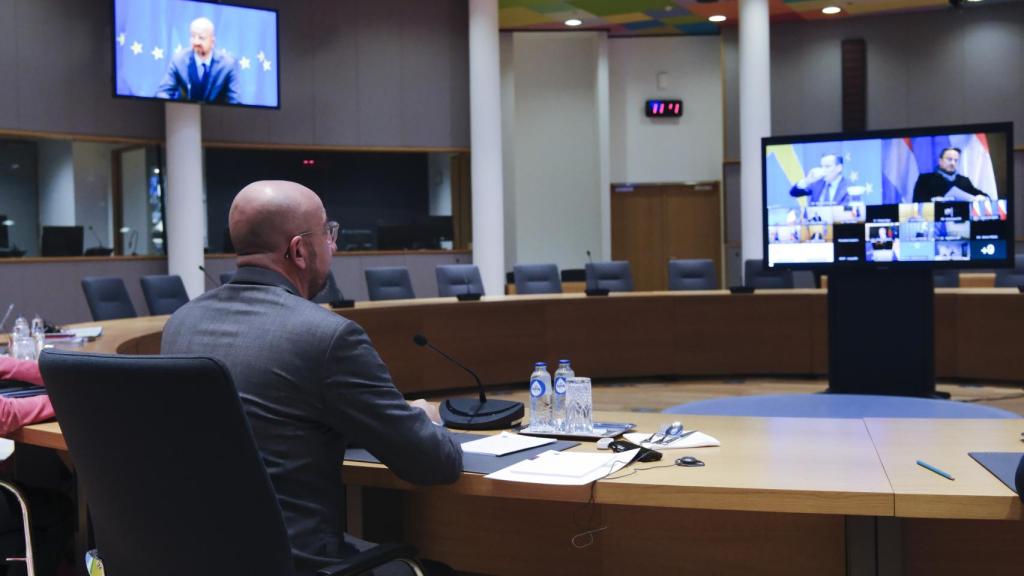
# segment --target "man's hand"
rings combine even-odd
[[[410,406],[423,410],[427,415],[435,424],[442,425],[442,421],[438,409],[438,404],[429,402],[422,399],[419,399],[408,402]]]

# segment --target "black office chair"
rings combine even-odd
[[[123,280],[117,277],[83,277],[81,282],[84,293],[94,321],[98,321],[137,317],[137,314],[129,296]]]
[[[607,262],[594,262],[585,264],[586,284],[587,290],[598,289],[606,289],[613,292],[626,292],[633,291],[634,287],[630,263],[626,261],[609,261]]]
[[[668,290],[715,290],[719,287],[717,274],[713,261],[709,259],[678,259],[669,261],[668,272]]]
[[[370,301],[386,300],[409,299],[415,298],[410,276],[407,267],[375,267],[365,269],[365,278],[367,286]]]
[[[436,267],[436,274],[439,296],[446,297],[470,293],[483,294],[484,290],[479,270],[474,264],[455,264],[453,265],[440,265]]]
[[[224,272],[219,275],[220,284],[223,285],[231,282],[235,273],[234,271],[230,272]]]
[[[344,297],[338,286],[334,275],[332,271],[329,271],[327,277],[326,283],[323,289],[314,297],[313,302],[320,304],[330,304],[328,303],[339,301],[344,299]]]
[[[541,294],[562,293],[562,287],[558,267],[554,264],[531,264],[529,265],[515,265],[513,272],[517,294]]]
[[[937,269],[933,271],[933,280],[935,288],[958,288],[960,285],[959,270],[953,269]]]
[[[997,269],[995,277],[995,287],[1015,287],[1024,286],[1024,254],[1017,254],[1015,257],[1015,266],[1011,269]]]
[[[145,356],[99,355],[46,350],[39,364],[88,503],[97,549],[108,574],[145,574],[149,576],[222,576],[226,574],[293,575],[292,554],[281,510],[228,370],[216,359],[190,356]],[[381,545],[317,573],[352,576],[394,559],[416,565],[410,545]]]
[[[189,302],[189,297],[179,275],[147,275],[140,278],[141,286],[146,303],[151,315],[159,315],[172,314],[179,308]]]
[[[770,270],[765,268],[763,264],[763,260],[757,259],[749,259],[745,261],[744,272],[744,280],[746,286],[758,289],[793,289],[795,284],[792,271],[788,270]]]

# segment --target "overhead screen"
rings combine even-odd
[[[115,94],[119,96],[260,107],[279,107],[279,74],[277,12],[268,10],[184,0],[114,0],[113,50]]]
[[[762,141],[762,151],[765,261],[769,267],[824,269],[839,267],[999,267],[1012,265],[1014,245],[1012,213],[1012,124],[989,124],[981,125],[871,132],[853,135],[836,134],[767,138]]]

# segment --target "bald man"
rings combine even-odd
[[[214,23],[207,18],[201,16],[190,23],[190,40],[191,50],[181,50],[170,59],[167,71],[157,90],[156,98],[230,104],[239,104],[239,74],[236,61],[224,49],[217,55],[215,51],[216,38]]]
[[[338,224],[329,221],[319,197],[312,190],[292,182],[264,181],[247,185],[235,198],[229,212],[229,232],[238,253],[238,270],[230,283],[205,293],[178,310],[168,321],[163,332],[162,354],[202,354],[223,360],[231,372],[280,503],[291,542],[297,575],[304,575],[372,546],[343,533],[345,504],[340,475],[346,446],[355,445],[368,449],[402,479],[419,484],[453,483],[462,471],[461,447],[439,423],[436,405],[419,401],[409,404],[392,384],[390,375],[361,326],[309,301],[324,285],[335,247]],[[398,565],[375,574],[398,574],[407,569]]]

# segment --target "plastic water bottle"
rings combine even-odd
[[[45,342],[45,325],[43,319],[37,314],[33,319],[31,325],[31,335],[34,343],[36,358],[38,358],[44,348]]]
[[[530,428],[539,431],[549,431],[552,427],[552,392],[551,377],[544,362],[537,362],[530,378]]]
[[[553,390],[552,418],[554,428],[558,431],[565,431],[566,415],[566,395],[568,380],[575,376],[574,372],[571,367],[569,360],[563,359],[559,361],[559,366],[554,375]]]
[[[11,338],[10,349],[10,355],[16,359],[27,360],[32,360],[36,358],[35,351],[35,345],[32,339],[29,325],[25,318],[19,316],[15,322]]]

